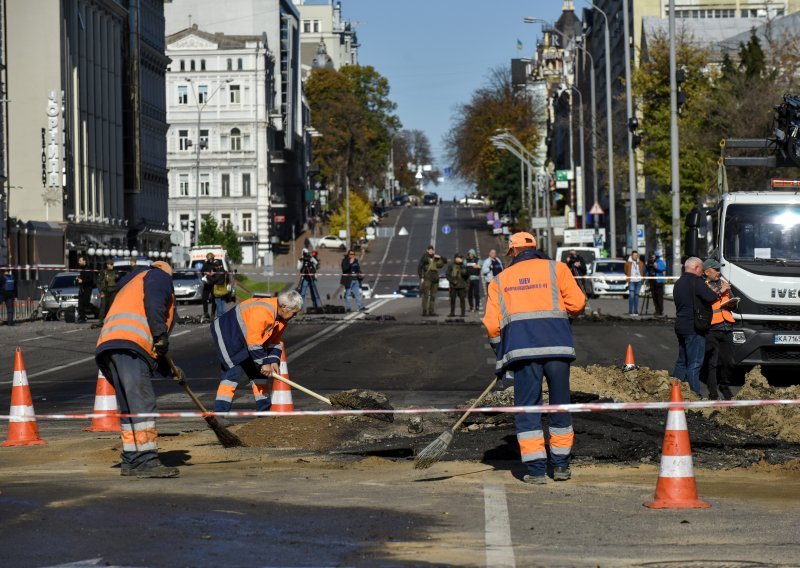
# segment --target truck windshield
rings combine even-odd
[[[800,262],[800,205],[763,204],[733,204],[728,207],[725,214],[723,254],[726,259],[736,262],[784,264],[790,262],[794,264]]]

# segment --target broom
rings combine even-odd
[[[483,392],[453,426],[444,432],[418,454],[415,460],[415,469],[426,469],[441,459],[451,444],[455,433],[460,426],[466,419],[472,409],[476,408],[496,384],[498,379],[496,376]]]
[[[215,416],[207,415],[203,417],[212,430],[223,447],[227,448],[238,447],[243,447],[247,445],[237,436],[222,425]],[[184,389],[201,412],[206,413],[208,412],[202,403],[189,387],[185,380],[185,376],[181,370],[177,367],[169,356],[165,355],[163,357],[170,367],[173,377]]]

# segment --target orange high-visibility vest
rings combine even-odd
[[[726,322],[733,323],[735,321],[730,310],[725,308],[721,308],[721,305],[725,302],[730,299],[730,293],[726,292],[715,301],[712,305],[712,315],[711,326],[712,326]]]
[[[144,278],[150,271],[144,271],[134,277],[119,290],[106,317],[97,343],[97,347],[104,343],[114,341],[125,341],[133,343],[141,348],[153,358],[157,357],[154,348],[154,341],[147,318],[144,301]],[[174,317],[175,310],[174,296],[168,304],[166,327],[170,330]]]

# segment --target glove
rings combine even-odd
[[[175,372],[173,372],[175,378],[179,380],[180,381],[184,381],[186,377],[185,373],[182,369],[182,368],[176,366],[175,368]]]
[[[154,344],[154,350],[158,356],[163,356],[167,354],[169,347],[169,342],[168,337],[165,333],[157,338]]]

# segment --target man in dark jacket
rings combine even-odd
[[[467,254],[465,261],[468,277],[468,284],[467,297],[470,311],[480,311],[481,285],[481,263],[477,256],[475,249],[470,249]]]
[[[206,255],[206,259],[200,269],[203,286],[201,298],[202,302],[202,307],[203,313],[202,318],[207,320],[212,319],[216,319],[216,304],[213,293],[215,276],[214,275],[217,271],[217,265],[214,254],[210,252]],[[211,316],[209,319],[209,304],[211,304]]]
[[[78,323],[85,323],[87,320],[87,313],[89,309],[91,300],[91,294],[95,284],[95,276],[93,271],[89,269],[88,263],[85,257],[78,257],[78,263],[80,272],[76,280],[79,288],[78,299]]]
[[[691,257],[685,261],[683,274],[674,285],[673,294],[676,310],[676,318],[674,327],[678,342],[679,351],[673,374],[679,380],[688,382],[691,389],[696,395],[701,396],[699,375],[705,352],[705,336],[708,329],[698,329],[695,324],[695,310],[706,309],[710,314],[712,304],[731,287],[726,281],[721,284],[719,290],[715,292],[707,286],[703,277],[704,272],[702,259]]]
[[[100,296],[100,309],[98,326],[102,326],[105,317],[112,303],[117,291],[117,281],[116,274],[114,270],[114,264],[112,260],[106,261],[106,268],[100,272],[99,278],[98,289]]]
[[[17,286],[15,277],[11,269],[5,269],[3,277],[3,290],[2,288],[3,299],[6,309],[6,325],[10,326],[14,326],[15,306],[15,301],[17,297]]]
[[[342,275],[340,283],[344,288],[344,292],[343,296],[346,312],[352,311],[348,296],[353,296],[357,307],[359,311],[366,311],[361,295],[360,284],[363,277],[358,259],[354,251],[350,249],[341,262]]]
[[[435,253],[434,247],[430,245],[418,264],[418,272],[420,279],[420,293],[422,300],[422,316],[436,316],[435,309],[435,300],[438,289],[439,275],[438,270],[445,266],[447,259]]]
[[[455,317],[455,312],[456,298],[460,299],[460,313],[461,317],[465,317],[465,300],[468,284],[468,274],[461,255],[457,253],[454,258],[454,261],[447,266],[446,275],[449,285],[450,309],[449,317]]]

